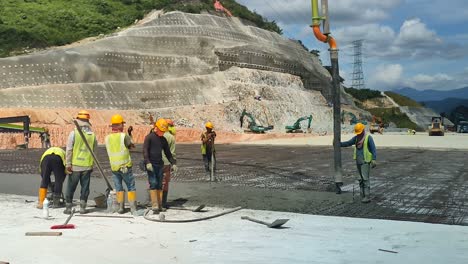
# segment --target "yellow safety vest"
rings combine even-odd
[[[76,166],[85,167],[92,167],[94,163],[94,161],[91,153],[86,146],[79,133],[77,129],[75,129],[74,134],[74,143],[73,150],[72,165]],[[95,134],[92,132],[88,133],[84,132],[83,133],[89,146],[92,148],[94,147],[94,143],[96,139]]]
[[[41,164],[45,156],[52,154],[58,155],[61,158],[64,165],[66,168],[65,152],[62,148],[56,147],[51,147],[45,151],[41,157],[40,162],[39,170],[41,173]]]
[[[119,171],[121,167],[131,167],[132,165],[131,156],[129,150],[125,145],[125,139],[126,133],[113,133],[105,137],[105,143],[110,162],[112,171]]]
[[[370,163],[371,162],[373,157],[371,152],[368,149],[368,141],[369,135],[366,135],[365,138],[363,146],[364,156],[364,160],[366,163]],[[356,159],[357,154],[357,149],[355,145],[354,150],[354,155],[353,157],[355,161]]]

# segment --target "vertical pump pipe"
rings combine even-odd
[[[341,112],[341,106],[340,93],[341,95],[338,57],[338,51],[336,42],[333,37],[330,36],[328,17],[328,0],[321,0],[322,5],[323,17],[320,17],[318,0],[311,0],[312,8],[312,28],[315,36],[320,42],[329,43],[332,74],[332,92],[334,131],[334,138],[333,142],[334,152],[334,180],[338,195],[341,191],[341,187],[343,184],[342,176],[343,177],[341,157],[341,120],[340,116]],[[320,25],[322,20],[324,20],[324,35],[320,29]]]

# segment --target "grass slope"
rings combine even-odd
[[[198,13],[203,10],[214,10],[211,0],[0,0],[0,57],[4,57],[22,54],[28,49],[43,48],[68,44],[84,38],[112,32],[119,27],[125,27],[131,25],[136,19],[140,19],[153,9],[163,9],[167,11],[177,10],[194,13]],[[281,29],[273,22],[268,21],[259,15],[232,0],[224,0],[223,4],[236,16],[250,21],[259,27],[281,33]]]

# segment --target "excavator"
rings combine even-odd
[[[301,122],[307,120],[308,120],[308,124],[307,131],[309,133],[311,133],[311,127],[312,119],[312,115],[308,115],[310,116],[305,116],[300,118],[291,126],[287,126],[285,127],[286,131],[286,133],[302,133],[303,131],[301,128]]]
[[[436,117],[432,117],[432,122],[430,126],[429,127],[429,136],[444,136],[444,131],[445,129],[443,123],[443,117],[438,116]]]
[[[31,133],[45,133],[47,132],[45,128],[30,127],[30,116],[16,116],[14,117],[6,117],[0,118],[0,133],[18,133],[22,132],[24,134],[25,142],[26,143],[18,145],[15,147],[23,149],[28,148],[29,140]],[[15,123],[23,123],[22,125],[14,124]]]
[[[369,127],[369,130],[371,134],[378,132],[379,134],[383,134],[384,128],[384,124],[382,120],[382,118],[378,117],[377,118],[374,114],[373,119]]]
[[[367,125],[367,121],[365,120],[358,120],[356,116],[353,113],[349,112],[342,111],[341,114],[341,120],[343,125],[345,121],[345,119],[347,115],[351,117],[349,125],[354,125],[358,123],[363,123],[361,124]]]
[[[249,113],[244,109],[240,117],[240,119],[241,129],[243,126],[244,118],[246,115],[249,119],[249,123],[248,128],[250,129],[245,131],[245,132],[260,133],[265,133],[265,131],[271,130],[275,127],[274,126],[270,126],[266,127],[259,125],[255,122],[255,118]]]

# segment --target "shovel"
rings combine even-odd
[[[73,224],[68,224],[68,223],[72,217],[75,212],[75,210],[73,207],[72,211],[68,217],[63,225],[55,225],[50,228],[53,229],[75,229],[75,225]]]
[[[261,224],[265,225],[270,228],[278,228],[280,227],[288,221],[290,220],[288,219],[277,219],[271,223],[269,223],[252,218],[251,218],[247,216],[242,216],[241,219],[247,220]]]

